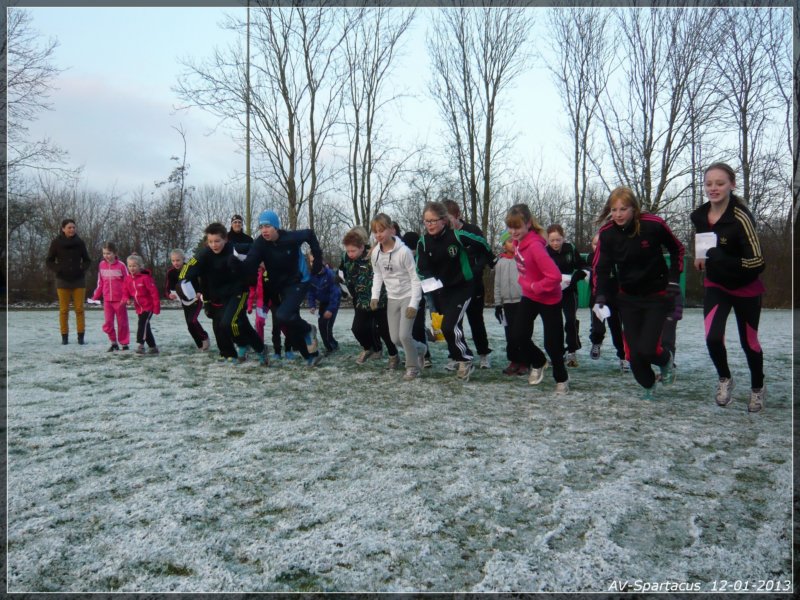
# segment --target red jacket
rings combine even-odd
[[[561,301],[562,295],[561,286],[562,276],[561,272],[546,250],[546,240],[532,229],[520,242],[514,241],[516,262],[519,275],[518,280],[524,297],[539,303],[549,305],[555,304]]]
[[[160,314],[160,296],[153,278],[148,270],[143,270],[135,275],[130,274],[125,278],[124,285],[124,289],[126,296],[126,300],[133,297],[136,313],[151,312],[155,315]]]

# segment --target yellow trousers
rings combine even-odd
[[[70,300],[74,305],[77,324],[77,333],[85,333],[85,314],[84,310],[85,292],[85,288],[57,288],[57,292],[59,301],[59,311],[60,329],[62,335],[69,333],[68,316],[69,312]]]

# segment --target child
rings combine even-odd
[[[334,323],[338,312],[341,295],[341,290],[337,281],[337,276],[329,266],[324,264],[321,272],[311,277],[307,300],[312,315],[318,310],[318,330],[327,354],[337,351],[339,345],[333,334]],[[308,259],[313,263],[313,256]]]
[[[271,314],[272,326],[272,340],[274,351],[272,360],[281,360],[282,356],[281,333],[286,338],[285,325],[283,331],[277,321],[273,306],[280,304],[280,300],[271,298],[271,290],[269,286],[269,276],[262,263],[259,267],[255,283],[251,285],[247,308],[248,314],[252,314],[254,307],[256,311],[255,330],[260,339],[264,342],[264,331],[266,323],[266,313]],[[293,360],[295,356],[288,339],[284,339],[284,346],[286,359]]]
[[[421,295],[421,286],[417,273],[413,254],[399,237],[395,237],[391,219],[385,213],[378,213],[371,222],[371,229],[378,243],[371,253],[371,262],[373,269],[373,279],[370,306],[375,311],[378,307],[381,287],[385,285],[387,293],[387,319],[392,341],[395,345],[402,344],[405,354],[405,363],[406,371],[402,379],[409,381],[419,377],[424,367],[425,346],[413,339],[412,330]]]
[[[552,224],[547,229],[547,252],[556,264],[562,274],[562,307],[566,345],[566,366],[571,367],[578,367],[576,352],[581,346],[579,334],[579,322],[577,318],[577,282],[586,277],[586,273],[583,269],[586,265],[583,259],[572,244],[564,241],[564,231],[560,224]]]
[[[340,268],[344,275],[343,279],[353,300],[354,314],[351,331],[363,350],[356,359],[356,364],[364,364],[367,360],[382,357],[381,339],[386,344],[390,365],[400,363],[397,349],[391,338],[387,318],[386,306],[387,300],[385,287],[380,288],[378,306],[376,310],[371,310],[373,271],[369,255],[368,234],[362,227],[354,227],[346,233],[343,239],[344,253],[341,260]]]
[[[735,171],[726,163],[714,163],[705,170],[704,187],[708,201],[690,214],[697,233],[713,232],[716,236],[716,246],[708,250],[706,259],[695,258],[694,267],[704,272],[704,310],[707,348],[719,378],[715,403],[724,407],[731,402],[734,385],[728,365],[724,337],[727,319],[732,309],[734,311],[741,345],[746,357],[749,370],[751,387],[748,412],[758,412],[764,408],[766,393],[763,368],[763,352],[758,339],[758,328],[761,306],[761,297],[765,289],[759,277],[765,266],[753,218],[742,200],[733,193],[735,186]]]
[[[512,360],[530,369],[528,383],[537,386],[543,379],[547,361],[543,352],[532,341],[535,317],[542,316],[544,346],[553,368],[553,376],[556,383],[555,390],[556,394],[566,394],[569,390],[568,376],[564,356],[564,336],[561,303],[561,272],[546,250],[545,231],[533,217],[527,204],[516,204],[509,209],[505,221],[514,243],[516,261],[522,295],[519,308],[514,320],[514,328],[511,338]]]
[[[528,370],[525,365],[515,362],[514,357],[519,354],[511,346],[511,333],[515,325],[522,294],[518,279],[519,273],[516,264],[513,241],[510,232],[506,230],[500,235],[500,241],[503,252],[498,256],[498,260],[495,266],[494,289],[495,315],[497,319],[504,328],[506,343],[506,354],[510,363],[502,372],[507,375],[528,375]]]
[[[611,271],[608,292],[606,296],[606,304],[611,314],[604,320],[598,318],[594,311],[590,309],[590,334],[589,338],[591,343],[590,357],[594,360],[599,359],[602,345],[605,336],[607,323],[619,363],[621,372],[626,373],[630,368],[626,355],[621,322],[616,304],[617,286],[615,274]],[[587,264],[592,266],[599,237],[596,233],[591,240],[592,249],[587,256]],[[589,302],[590,308],[594,306],[596,301],[591,285]]]
[[[128,271],[124,263],[118,259],[116,245],[111,242],[105,242],[102,247],[103,260],[99,265],[97,286],[92,296],[93,301],[103,298],[104,322],[102,329],[108,336],[111,343],[108,352],[119,351],[122,344],[122,350],[129,350],[130,334],[124,281],[128,275]],[[116,319],[117,331],[115,331],[114,321]]]
[[[150,321],[153,315],[160,315],[160,295],[149,270],[144,269],[144,262],[138,254],[132,254],[126,259],[129,275],[125,278],[124,287],[126,298],[133,302],[138,318],[136,340],[138,345],[135,353],[141,355],[145,354],[145,341],[147,344],[149,354],[159,354],[159,350],[156,344],[151,328]]]
[[[670,353],[662,350],[659,341],[667,315],[674,309],[674,294],[680,294],[679,280],[683,265],[684,247],[661,218],[654,215],[642,213],[634,192],[629,188],[622,186],[613,189],[596,222],[602,225],[593,265],[593,284],[597,306],[604,306],[615,284],[611,283],[611,271],[616,271],[619,290],[617,298],[625,339],[628,346],[630,366],[635,379],[644,388],[643,399],[653,399],[656,377],[650,365],[659,366],[662,383],[670,384],[675,380]],[[668,268],[662,252],[664,246],[671,256]]]
[[[426,310],[428,303],[426,299],[426,295],[422,294],[420,301],[419,307],[412,329],[412,336],[414,340],[425,345],[425,351],[423,363],[424,368],[431,368],[432,364],[430,350],[428,346],[425,323],[426,319]],[[416,264],[416,251],[420,236],[417,232],[409,231],[401,236],[402,241],[412,252]]]
[[[441,202],[429,202],[424,206],[423,215],[426,232],[419,242],[417,254],[417,265],[420,275],[439,287],[432,292],[436,311],[443,314],[442,331],[447,342],[450,358],[458,363],[456,376],[466,382],[474,369],[472,352],[466,342],[462,324],[464,317],[475,294],[475,278],[477,270],[473,270],[473,266],[481,267],[487,264],[491,251],[485,239],[462,229],[456,231],[451,227],[447,210]]]
[[[210,346],[209,338],[207,333],[199,322],[198,318],[203,308],[202,300],[197,296],[191,300],[182,300],[176,291],[180,272],[185,263],[185,255],[181,249],[173,249],[170,253],[171,268],[166,272],[165,289],[165,295],[172,300],[180,300],[187,328],[198,349],[202,352],[207,351]]]
[[[272,298],[278,299],[279,304],[273,306],[279,326],[285,326],[289,340],[294,348],[299,350],[309,367],[317,366],[322,358],[319,353],[316,327],[305,322],[300,316],[300,305],[307,295],[311,275],[320,271],[322,267],[322,250],[312,229],[302,229],[291,231],[281,229],[279,217],[274,211],[266,210],[259,215],[259,227],[261,235],[256,238],[249,250],[241,268],[245,276],[254,276],[262,262],[269,275]],[[300,249],[304,242],[308,244],[314,257],[314,263],[311,274],[304,256]]]
[[[249,288],[246,277],[236,271],[234,263],[240,263],[234,255],[234,244],[227,242],[227,230],[221,223],[215,222],[205,228],[206,247],[184,265],[179,276],[179,281],[195,281],[201,278],[204,282],[204,301],[206,313],[212,320],[212,325],[220,355],[221,360],[234,364],[243,359],[236,350],[235,343],[244,348],[252,347],[258,355],[259,363],[264,366],[268,366],[268,359],[263,342],[259,338],[246,316],[246,308]],[[177,289],[182,290],[180,284]]]

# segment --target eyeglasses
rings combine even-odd
[[[233,219],[232,224],[243,224],[243,221],[241,220],[234,220]]]
[[[441,218],[436,218],[438,219],[429,220],[425,220],[422,222],[426,225],[431,225],[435,224],[440,221],[444,219]]]

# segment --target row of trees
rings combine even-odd
[[[420,230],[422,205],[429,200],[450,197],[462,203],[466,218],[479,224],[492,242],[503,227],[502,215],[513,202],[526,201],[543,223],[561,222],[578,246],[585,249],[594,230],[593,220],[611,188],[622,183],[635,189],[646,209],[663,214],[687,243],[690,235],[687,213],[702,202],[702,168],[713,160],[727,160],[740,171],[739,191],[749,202],[765,239],[777,239],[772,264],[779,264],[797,217],[796,139],[791,108],[800,96],[797,82],[792,80],[791,27],[799,27],[788,8],[671,7],[546,9],[455,6],[449,9],[280,7],[253,2],[251,11],[230,16],[223,26],[236,33],[240,42],[186,62],[174,90],[185,106],[210,111],[245,145],[246,115],[250,114],[253,197],[248,223],[267,206],[278,211],[287,227],[314,226],[330,258],[337,262],[341,236],[352,224],[366,224],[377,211],[389,212],[406,229]],[[46,68],[56,45],[37,44],[33,37],[10,38],[9,74],[38,63],[38,87],[16,83],[25,77],[9,77],[10,141],[10,152],[9,275],[12,290],[31,295],[44,292],[41,249],[58,230],[52,223],[73,214],[96,253],[103,239],[112,239],[160,265],[171,247],[193,248],[205,223],[245,212],[242,186],[191,186],[190,168],[191,143],[182,129],[172,172],[154,187],[143,187],[126,198],[89,191],[77,176],[74,181],[30,169],[56,165],[54,154],[24,163],[25,122],[46,106],[47,81],[57,73]],[[560,183],[532,157],[512,154],[515,130],[508,92],[534,64],[546,64],[561,98],[572,182]],[[385,129],[404,99],[392,76],[408,33],[420,17],[428,19],[429,91],[439,107],[442,141],[437,147],[400,147]],[[32,100],[17,111],[12,110],[15,96]],[[788,299],[788,283],[775,296]],[[28,13],[13,9],[9,19]],[[29,61],[21,59],[27,43]]]

